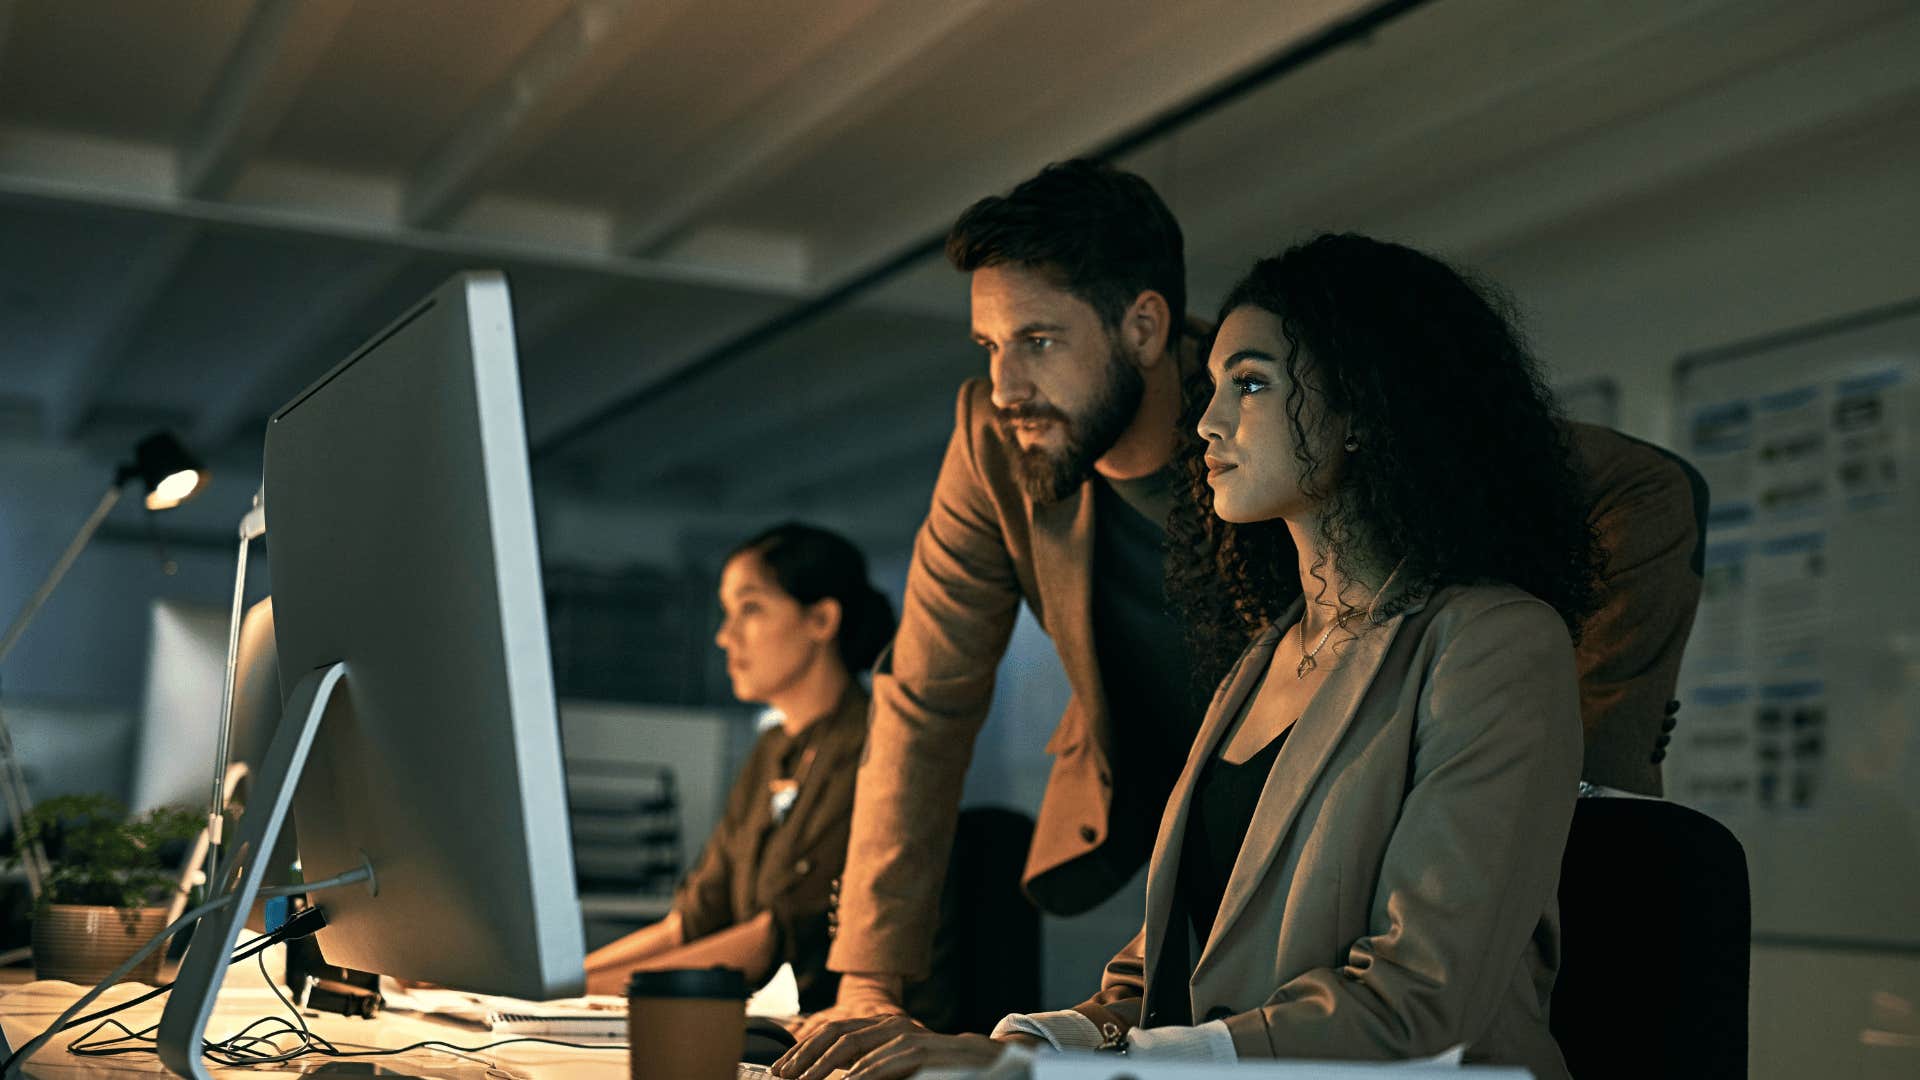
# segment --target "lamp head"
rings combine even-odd
[[[145,437],[135,447],[133,461],[120,467],[115,480],[119,484],[135,478],[141,479],[145,492],[145,505],[150,510],[167,510],[186,502],[205,488],[210,477],[208,470],[170,432],[160,431]]]

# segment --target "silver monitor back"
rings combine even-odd
[[[583,981],[583,930],[576,893],[522,409],[507,285],[497,273],[467,273],[451,280],[273,416],[266,437],[265,482],[275,638],[282,680],[289,686],[314,669],[344,660],[347,673],[317,732],[292,804],[304,876],[313,881],[371,861],[379,892],[344,887],[316,897],[331,922],[318,941],[332,964],[537,1000],[578,993]]]
[[[150,633],[144,687],[126,805],[136,813],[171,804],[188,805],[204,812],[209,799],[227,650],[229,613],[224,608],[196,606],[169,599],[155,599],[149,607]]]
[[[285,695],[280,677],[274,632],[273,601],[267,596],[245,611],[240,628],[235,668],[228,755],[229,761],[247,764],[250,775],[258,773],[269,743],[280,720]]]

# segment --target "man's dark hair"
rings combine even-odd
[[[1047,274],[1068,292],[1091,305],[1109,331],[1117,331],[1128,308],[1142,291],[1154,290],[1166,300],[1169,310],[1169,349],[1178,340],[1185,320],[1186,292],[1182,232],[1164,202],[1143,178],[1096,161],[1076,159],[1050,165],[1003,196],[988,196],[969,207],[950,230],[946,243],[947,258],[963,273],[1007,263]]]

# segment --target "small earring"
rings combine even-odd
[[[1360,443],[1356,435],[1350,434],[1346,437],[1343,445],[1346,452],[1350,454],[1357,452],[1360,447]]]

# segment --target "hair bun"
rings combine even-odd
[[[850,674],[868,670],[894,634],[895,618],[890,600],[869,582],[866,558],[857,546],[837,533],[802,523],[788,522],[760,533],[737,547],[727,558],[752,553],[760,557],[784,592],[806,606],[831,598],[841,606],[841,623],[836,639],[837,652]]]

